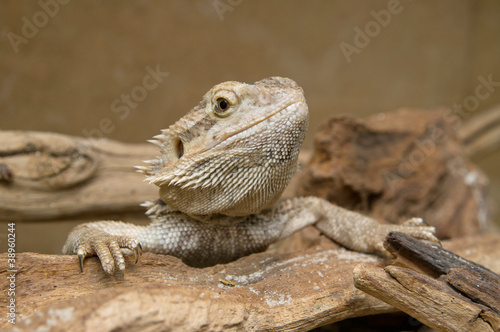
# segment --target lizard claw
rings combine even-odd
[[[79,245],[76,251],[79,259],[80,268],[83,273],[83,262],[86,257],[97,255],[105,272],[110,275],[114,274],[115,268],[116,266],[122,273],[125,269],[125,262],[123,254],[121,250],[122,248],[131,250],[133,252],[136,264],[139,257],[142,253],[142,245],[135,239],[128,236],[114,236],[99,230],[89,230],[87,234],[84,242]]]
[[[131,249],[127,247],[129,249],[133,252],[135,260],[135,262],[133,263],[137,264],[138,260],[140,255],[142,255],[143,249],[142,250],[142,245],[138,242],[136,246]]]
[[[80,269],[82,273],[83,271],[83,262],[85,258],[85,255],[81,253],[78,254]]]

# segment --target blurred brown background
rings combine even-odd
[[[80,136],[90,135],[130,142],[144,142],[172,123],[198,103],[204,93],[215,84],[227,80],[251,82],[273,75],[287,76],[297,81],[304,89],[311,113],[310,132],[305,146],[311,149],[314,130],[327,118],[335,114],[346,114],[357,117],[389,111],[402,107],[431,107],[462,105],[468,96],[474,96],[480,77],[500,82],[500,2],[493,0],[472,0],[282,1],[201,0],[197,1],[83,1],[53,0],[27,1],[5,0],[0,3],[0,129],[51,131]],[[43,252],[57,252],[62,244],[45,243],[42,248],[34,247],[30,235],[38,238],[57,229],[67,233],[56,222],[39,225],[32,223],[18,223],[19,249]],[[500,152],[476,161],[490,177],[492,196],[500,203]],[[470,117],[500,103],[500,83],[466,113]],[[156,80],[148,78],[156,70]]]

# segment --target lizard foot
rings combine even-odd
[[[413,218],[406,221],[400,225],[380,225],[383,234],[384,240],[386,235],[390,232],[394,231],[403,233],[411,236],[420,240],[424,240],[433,242],[437,243],[441,245],[440,241],[435,235],[435,227],[430,226],[424,219],[420,218]],[[383,244],[383,241],[379,241],[376,246],[376,250],[387,255],[388,253]]]
[[[99,230],[92,230],[87,232],[85,239],[77,248],[76,253],[78,256],[81,270],[83,273],[83,262],[86,257],[97,255],[105,272],[111,276],[114,272],[115,265],[120,271],[125,271],[125,261],[121,249],[123,248],[131,250],[134,254],[136,264],[139,257],[142,253],[142,245],[135,239],[128,236],[115,236]]]

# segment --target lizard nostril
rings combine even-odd
[[[184,146],[181,140],[179,139],[176,144],[176,147],[177,157],[180,158],[183,156],[184,152]]]

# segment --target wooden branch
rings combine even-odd
[[[459,268],[452,268],[446,276],[446,281],[457,290],[465,294],[474,301],[482,304],[490,308],[500,315],[500,276],[490,273],[484,273],[484,271],[474,269],[474,268],[468,266],[464,266]]]
[[[488,110],[482,112],[468,120],[458,130],[458,135],[464,144],[467,154],[472,157],[483,157],[499,149],[500,147],[500,104]]]
[[[127,144],[106,140],[92,140],[51,133],[11,131],[0,131],[0,195],[0,219],[8,221],[50,219],[96,213],[143,211],[139,204],[147,200],[157,198],[157,188],[143,182],[144,176],[136,172],[132,166],[141,164],[141,160],[154,158],[158,150],[150,144]]]
[[[47,255],[24,253],[17,256],[16,294],[18,315],[16,328],[29,331],[45,328],[51,330],[50,321],[61,330],[81,331],[86,330],[110,331],[135,329],[154,330],[217,331],[236,330],[304,330],[351,317],[382,312],[394,312],[393,308],[355,289],[352,284],[351,272],[354,266],[362,261],[380,264],[381,260],[373,256],[342,250],[332,250],[329,244],[294,253],[279,255],[264,253],[249,256],[229,264],[200,269],[185,266],[179,259],[170,256],[145,253],[135,266],[130,257],[127,261],[127,271],[124,277],[117,274],[112,278],[105,275],[96,258],[86,259],[83,273],[79,272],[77,256]],[[9,325],[5,321],[8,297],[0,297],[0,318],[4,327]],[[7,285],[6,271],[0,272],[0,287],[5,290]],[[0,256],[0,266],[6,266],[6,253]]]
[[[117,273],[114,277],[106,276],[95,257],[87,259],[80,274],[76,256],[46,255],[24,253],[17,255],[16,294],[18,315],[16,329],[30,331],[38,329],[80,331],[92,329],[102,331],[139,329],[150,330],[178,329],[195,331],[258,330],[278,331],[305,330],[348,318],[396,311],[393,307],[355,288],[353,284],[352,271],[357,264],[366,263],[379,274],[387,274],[392,280],[393,298],[414,302],[410,295],[405,299],[402,288],[412,285],[396,286],[409,273],[395,269],[384,272],[381,268],[383,260],[374,256],[352,252],[344,249],[332,249],[331,241],[324,239],[319,244],[303,251],[277,255],[269,252],[248,256],[229,264],[199,269],[188,267],[175,257],[145,253],[135,266],[129,256],[127,260],[127,271],[124,277]],[[485,236],[447,242],[446,247],[454,249],[460,248],[466,257],[486,265],[494,271],[500,271],[500,236]],[[0,316],[3,327],[9,326],[5,320],[8,297],[0,297]],[[0,288],[7,289],[7,270],[0,271]],[[7,254],[1,254],[0,266],[6,266]],[[470,319],[475,312],[471,309],[467,313]],[[428,280],[422,278],[424,285]]]
[[[404,259],[406,264],[411,263],[416,267],[423,270],[426,273],[437,278],[442,275],[450,272],[452,268],[468,267],[477,270],[484,276],[493,279],[497,277],[493,272],[476,263],[467,260],[454,253],[444,249],[437,244],[429,244],[402,233],[396,232],[390,232],[384,243],[385,248],[395,256],[400,259]]]
[[[461,296],[443,283],[425,275],[416,272],[410,269],[392,266],[382,269],[373,267],[366,264],[361,264],[355,268],[354,275],[356,287],[402,310],[427,325],[439,331],[496,331],[498,327],[492,328],[492,322],[485,319],[483,315],[484,309],[466,298]]]
[[[356,287],[398,308],[427,325],[440,331],[500,331],[500,296],[499,292],[500,278],[495,272],[438,246],[427,244],[400,233],[390,233],[385,243],[386,248],[398,258],[392,265],[382,269],[364,264],[357,266],[354,271],[354,283]],[[490,250],[500,252],[500,245],[492,243]],[[500,260],[491,269],[499,272]]]

